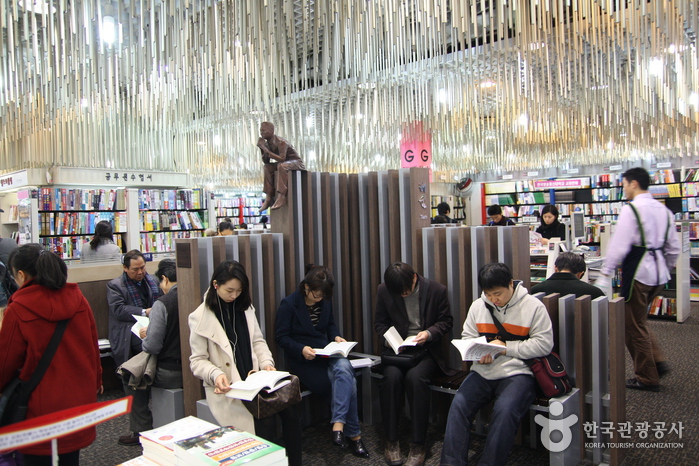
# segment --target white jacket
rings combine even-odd
[[[495,307],[482,293],[481,297],[472,303],[463,326],[462,338],[474,338],[485,335],[489,340],[497,334],[498,330],[487,307],[486,303],[494,308],[494,314],[506,330],[513,335],[528,337],[526,340],[506,341],[506,355],[500,355],[491,364],[484,364],[474,363],[470,368],[486,379],[494,380],[521,374],[533,375],[531,370],[522,360],[549,355],[553,347],[553,338],[552,325],[547,311],[543,303],[529,294],[519,281],[514,281],[514,294],[507,305],[502,308]]]
[[[231,383],[242,380],[234,363],[232,348],[224,330],[214,313],[203,302],[189,317],[191,355],[190,360],[190,367],[194,375],[202,380],[205,389],[208,405],[217,422],[222,426],[233,426],[254,434],[254,418],[239,399],[228,398],[223,394],[214,394],[215,381],[218,376],[224,373]],[[269,365],[274,366],[274,361],[260,328],[252,305],[245,311],[250,338],[253,370],[259,370]]]

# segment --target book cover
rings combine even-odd
[[[357,345],[357,342],[347,341],[345,342],[332,342],[327,345],[321,349],[314,349],[316,356],[327,357],[347,357],[353,347]]]
[[[256,465],[267,465],[285,459],[285,450],[279,446],[254,435],[228,427],[222,427],[191,438],[175,442],[175,448],[176,464],[184,466],[209,466],[243,464],[251,466]]]
[[[415,343],[415,336],[409,336],[404,341],[394,326],[390,328],[385,332],[383,336],[392,348],[394,350],[395,354],[399,354],[404,348],[412,346],[417,346],[417,343]]]
[[[482,337],[468,339],[452,340],[452,344],[456,347],[460,354],[463,361],[477,361],[489,353],[494,359],[506,348],[496,344],[488,343],[485,336],[481,336]]]
[[[227,391],[225,396],[249,401],[255,398],[255,397],[260,390],[265,389],[269,392],[275,391],[290,382],[289,378],[291,373],[283,371],[268,371],[262,370],[249,375],[246,380],[236,382],[230,385],[231,390]]]

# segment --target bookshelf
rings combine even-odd
[[[244,224],[257,224],[263,215],[269,216],[269,209],[260,214],[259,209],[264,201],[263,195],[255,195],[241,196],[243,195],[226,198],[217,198],[215,204],[215,212],[216,226],[226,218],[230,218],[234,226]]]
[[[446,202],[450,205],[451,209],[450,217],[454,220],[459,221],[465,221],[465,207],[464,198],[455,196],[431,195],[431,218],[437,217],[438,213],[437,206],[442,202]]]
[[[115,243],[124,250],[127,219],[126,206],[126,194],[124,189],[89,189],[54,187],[43,187],[38,190],[37,206],[38,210],[38,242],[47,249],[59,254],[65,260],[79,259],[81,249],[83,244],[89,241],[94,233],[95,224],[100,221],[108,221],[112,225]]]
[[[503,208],[504,215],[514,218],[529,216],[536,210],[540,211],[546,204],[555,204],[559,210],[561,217],[568,217],[571,212],[583,212],[588,219],[603,223],[616,220],[625,200],[622,185],[621,173],[570,178],[535,180],[524,180],[486,183],[484,191],[485,205],[500,204]],[[684,219],[699,218],[699,207],[696,200],[699,193],[699,169],[675,169],[651,170],[651,185],[648,190],[654,197],[665,204],[675,215],[677,220]]]
[[[197,188],[193,189],[141,189],[137,191],[138,232],[139,232],[138,242],[141,251],[157,253],[175,251],[175,239],[202,237],[209,224],[208,204],[209,205],[208,193],[204,189]]]

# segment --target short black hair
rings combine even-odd
[[[543,218],[543,215],[549,213],[555,216],[555,218],[554,223],[558,221],[559,213],[558,208],[554,205],[550,204],[545,206],[544,207],[541,212],[539,217],[541,225],[545,225],[546,223]]]
[[[167,277],[170,282],[177,283],[177,276],[176,263],[175,259],[168,258],[160,261],[158,268],[155,273],[156,278],[161,282],[163,277]]]
[[[145,260],[144,256],[142,252],[136,249],[135,249],[128,251],[123,257],[123,266],[128,269],[130,266],[131,261],[135,259],[140,258]]]
[[[21,246],[13,250],[10,254],[8,260],[9,267],[13,276],[20,270],[30,277],[34,277],[34,282],[50,289],[57,290],[61,289],[65,286],[67,279],[67,267],[64,261],[56,254],[50,251],[45,250],[41,245],[34,243],[30,243]]]
[[[488,216],[498,215],[502,215],[502,209],[500,205],[496,204],[495,204],[488,207],[487,212]]]
[[[304,278],[300,283],[298,288],[302,295],[305,294],[305,287],[307,286],[310,291],[323,293],[323,299],[331,299],[333,294],[334,286],[334,277],[331,270],[324,266],[320,266],[312,265],[308,270]]]
[[[434,218],[432,221],[433,224],[445,224],[450,223],[448,218],[444,215],[439,215],[435,217]]]
[[[513,276],[511,271],[507,264],[498,262],[492,262],[483,266],[478,273],[478,284],[483,291],[488,291],[500,287],[508,287],[513,280]]]
[[[439,215],[447,215],[452,210],[447,202],[442,202],[437,205],[437,210]]]
[[[225,230],[234,230],[234,226],[230,222],[222,221],[218,226],[218,231],[221,232]]]
[[[413,283],[416,273],[410,265],[399,261],[394,263],[387,267],[384,274],[384,280],[387,290],[394,295],[403,295],[413,290]]]
[[[586,264],[583,257],[581,255],[571,252],[566,252],[559,254],[555,262],[555,267],[560,271],[567,270],[577,275],[579,273],[586,271]]]
[[[221,285],[233,279],[240,280],[242,287],[242,292],[235,301],[235,308],[241,310],[247,310],[251,305],[251,300],[249,286],[249,280],[244,269],[240,263],[236,261],[228,260],[219,264],[215,269],[210,280],[208,289],[205,296],[205,303],[208,308],[213,311],[218,311],[219,299],[217,291],[214,285],[214,281]]]
[[[643,190],[648,190],[650,183],[650,176],[648,172],[644,168],[640,167],[634,167],[624,172],[622,176],[627,180],[627,182],[637,181],[640,189]]]

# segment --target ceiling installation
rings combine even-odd
[[[419,122],[431,135],[435,175],[450,181],[472,173],[567,167],[644,158],[696,155],[699,150],[699,57],[696,41],[699,19],[698,0],[298,0],[294,1],[134,0],[0,0],[0,173],[30,167],[70,166],[189,172],[197,184],[219,188],[259,189],[263,178],[257,146],[259,122],[268,120],[299,150],[310,170],[358,172],[400,168],[399,150],[404,128]]]

